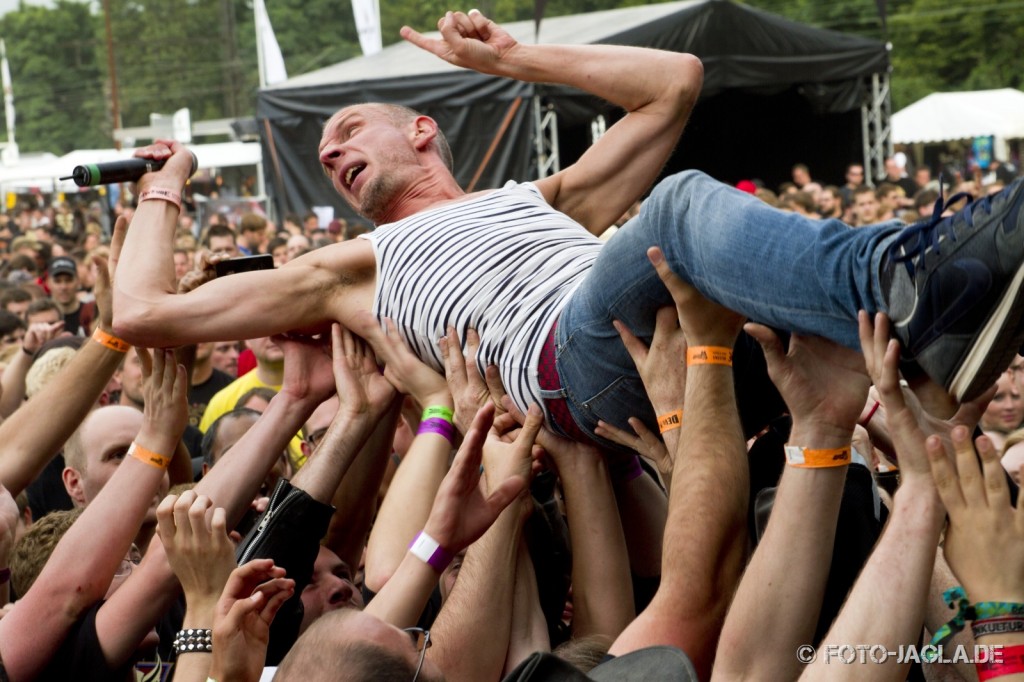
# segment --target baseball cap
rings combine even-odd
[[[600,664],[587,673],[582,672],[566,661],[550,653],[535,652],[505,678],[502,682],[698,682],[696,670],[684,652],[673,646],[652,646],[617,657]]]
[[[60,274],[68,274],[73,276],[77,276],[77,264],[72,258],[65,256],[59,256],[51,260],[48,267],[48,273],[51,277]]]

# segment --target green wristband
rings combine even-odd
[[[453,424],[453,419],[454,413],[452,409],[442,405],[428,406],[422,414],[422,419],[425,420],[433,418],[439,418]]]

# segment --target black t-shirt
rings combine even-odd
[[[189,409],[189,424],[194,427],[198,427],[208,404],[214,395],[231,383],[233,379],[227,374],[214,368],[208,379],[200,384],[191,386],[188,393]]]
[[[116,669],[110,666],[103,655],[96,628],[96,619],[99,609],[104,602],[100,601],[91,607],[72,627],[63,643],[39,679],[48,680],[68,680],[106,682],[114,680],[127,680],[134,665],[131,661]]]

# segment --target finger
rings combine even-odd
[[[772,329],[764,325],[753,323],[746,323],[743,328],[745,332],[759,342],[764,354],[770,374],[774,371],[779,371],[787,358],[781,341]]]
[[[984,482],[976,453],[968,431],[965,427],[957,426],[951,432],[951,437],[954,449],[958,476],[964,499],[968,506],[982,506],[986,505]]]
[[[473,420],[471,427],[464,437],[463,444],[459,449],[453,461],[450,472],[454,472],[457,477],[464,480],[470,479],[475,480],[475,475],[478,475],[479,467],[482,456],[482,446],[488,432],[492,426],[494,414],[494,405],[486,402],[477,412]]]
[[[874,379],[878,376],[875,366],[878,360],[875,356],[875,345],[874,340],[875,328],[871,317],[866,310],[862,309],[858,311],[858,333],[862,352],[869,375]]]
[[[637,436],[604,421],[599,421],[594,433],[601,437],[634,450],[638,450],[641,444],[640,440]]]
[[[165,389],[169,389],[173,395],[174,388],[177,375],[177,370],[178,366],[175,359],[173,350],[164,349],[156,352],[163,357],[163,370],[161,382],[161,387]]]
[[[172,401],[174,405],[187,405],[188,391],[189,390],[188,383],[187,372],[184,364],[170,363],[174,369],[174,380],[172,391]],[[173,361],[173,352],[171,358]]]
[[[510,414],[520,425],[526,422],[526,416],[515,404],[512,400],[511,397],[506,395],[502,399],[502,406],[506,412]]]
[[[648,348],[646,344],[632,333],[627,326],[618,320],[613,320],[612,324],[618,333],[632,360],[638,367],[642,366],[648,355]],[[673,316],[675,316],[675,311],[673,310]]]
[[[275,572],[276,567],[272,559],[254,559],[238,567],[231,572],[223,590],[223,595],[238,599],[243,599],[249,596],[259,584],[270,578],[283,576],[283,568]]]
[[[971,431],[977,426],[988,405],[995,395],[998,389],[998,384],[994,384],[987,391],[970,402],[962,403],[956,413],[951,420],[953,423],[963,425]]]
[[[880,372],[877,376],[872,377],[878,390],[883,403],[889,411],[894,411],[904,408],[906,404],[900,384],[899,364],[900,346],[896,339],[886,341],[884,353],[878,356],[882,358]]]
[[[207,511],[212,505],[210,499],[204,495],[199,495],[188,509],[188,519],[190,528],[193,535],[200,538],[208,536],[209,532],[206,521],[207,515]]]
[[[966,504],[955,469],[939,437],[933,435],[928,437],[925,444],[933,479],[938,493],[947,511],[953,518]]]
[[[514,475],[501,482],[487,498],[485,502],[486,507],[490,516],[491,524],[510,503],[524,493],[528,486],[528,482],[526,478],[520,475]]]
[[[503,402],[506,392],[501,378],[500,371],[495,365],[488,365],[485,369],[485,382],[492,401],[495,403],[496,407],[502,407],[503,412]]]
[[[543,424],[544,419],[542,411],[538,405],[532,404],[528,409],[525,422],[519,435],[516,439],[516,444],[518,448],[522,448],[525,452],[529,452],[536,440]]]
[[[173,541],[175,529],[175,523],[173,515],[174,507],[178,497],[177,495],[167,495],[159,504],[156,511],[157,519],[158,533],[165,547]]]
[[[190,490],[182,494],[175,502],[173,508],[173,515],[175,526],[179,535],[184,539],[190,538],[191,534],[191,526],[189,518],[189,509],[196,499],[196,494]]]
[[[294,595],[295,585],[294,580],[288,579],[275,579],[273,593],[263,592],[270,595],[260,612],[260,617],[267,625],[271,624],[283,604]]]
[[[491,38],[491,27],[494,24],[477,9],[471,9],[466,15],[472,23],[476,32],[480,39],[486,42]]]
[[[981,458],[984,483],[984,488],[988,506],[1001,512],[1010,507],[1010,499],[1005,470],[1001,464],[999,452],[989,438],[979,438],[976,443],[978,454]]]
[[[210,520],[210,527],[214,540],[219,547],[227,546],[231,546],[232,544],[227,532],[226,515],[226,510],[222,507],[216,507],[213,510]]]
[[[465,359],[457,332],[454,327],[449,327],[447,332],[446,341],[446,349],[445,366],[446,376],[453,387],[454,394],[457,390],[460,394],[466,383],[466,374]]]
[[[144,380],[148,379],[153,374],[153,364],[152,357],[150,354],[149,349],[136,346],[135,351],[139,359]]]
[[[109,248],[109,255],[107,279],[108,284],[113,279],[129,225],[127,219],[123,216],[119,216],[115,222]]]
[[[656,246],[648,248],[647,254],[650,261],[664,284],[669,291],[674,301],[679,305],[680,301],[684,300],[688,294],[687,285],[682,279],[671,270],[669,266],[662,250]]]
[[[479,357],[480,337],[475,329],[469,328],[466,333],[465,357],[466,367],[466,374],[468,382],[473,388],[475,392],[482,392],[486,387],[485,382],[479,371]]]

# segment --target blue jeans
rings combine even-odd
[[[661,246],[672,270],[710,299],[773,328],[825,337],[852,348],[859,348],[857,313],[861,308],[871,312],[886,309],[878,280],[881,256],[900,230],[900,222],[854,229],[837,220],[817,220],[773,209],[760,200],[693,170],[670,176],[657,185],[636,218],[628,223],[604,246],[591,271],[560,314],[556,334],[556,365],[570,412],[583,431],[593,433],[599,419],[628,430],[627,418],[634,415],[656,430],[656,420],[636,368],[610,321],[617,318],[648,343],[653,335],[657,309],[675,304],[645,255],[649,246]]]

